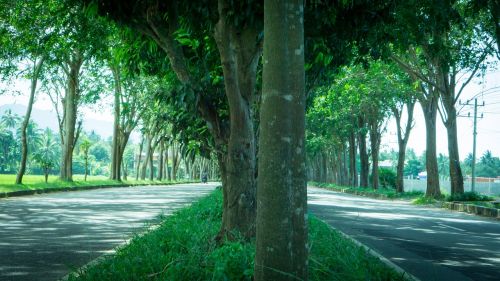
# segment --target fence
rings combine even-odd
[[[476,182],[475,187],[475,191],[485,195],[489,195],[500,196],[500,182],[493,182]],[[425,192],[426,188],[426,179],[421,180],[413,179],[405,179],[404,181],[405,191],[421,191]],[[450,181],[446,180],[440,180],[440,187],[441,191],[450,194]],[[467,179],[464,183],[464,191],[471,191],[471,181]]]

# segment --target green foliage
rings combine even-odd
[[[420,196],[416,199],[412,201],[412,204],[419,205],[432,205],[438,203],[438,202],[439,201],[434,198],[425,196],[421,195],[423,196]]]
[[[445,199],[447,201],[492,201],[495,199],[494,198],[484,195],[480,194],[476,192],[468,191],[470,192],[465,192],[462,194],[455,194],[447,195]]]
[[[396,173],[391,169],[383,168],[379,168],[379,178],[381,186],[385,188],[396,188]]]

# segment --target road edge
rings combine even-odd
[[[399,273],[403,277],[407,279],[407,280],[416,281],[423,281],[409,273],[399,266],[382,255],[372,248],[371,248],[364,244],[347,234],[338,229],[317,217],[319,219],[327,225],[332,229],[336,231],[345,238],[349,240],[358,246],[362,247],[363,248],[367,251],[367,253],[377,258],[386,265],[394,270]]]

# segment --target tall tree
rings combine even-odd
[[[259,169],[257,201],[257,227],[255,269],[255,280],[307,280],[307,202],[305,158],[305,99],[303,2],[299,0],[281,0],[273,1],[265,0],[264,28],[265,32],[262,104],[260,110]]]

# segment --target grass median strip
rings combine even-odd
[[[396,190],[388,188],[382,188],[382,187],[378,189],[357,187],[341,186],[331,183],[308,182],[310,186],[328,189],[335,191],[350,193],[356,193],[372,195],[377,195],[381,198],[396,199],[415,199],[419,197],[424,195],[424,193],[419,191],[404,192],[400,193],[396,192]]]
[[[164,184],[181,183],[185,181],[177,181],[139,180],[134,179],[121,181],[111,180],[107,177],[103,176],[88,176],[87,181],[84,181],[84,175],[74,175],[74,182],[63,181],[59,180],[57,176],[50,176],[48,181],[46,184],[42,175],[26,175],[23,179],[24,184],[18,185],[19,184],[14,184],[16,175],[8,174],[0,174],[0,193],[6,193],[27,190],[57,189],[74,188],[94,186],[109,186],[136,185]]]
[[[96,265],[85,269],[70,276],[68,280],[78,281],[89,280],[252,280],[255,246],[253,242],[246,242],[242,240],[226,241],[221,245],[217,245],[213,239],[219,231],[222,214],[222,195],[219,189],[210,195],[168,217],[163,218],[158,228],[134,238],[125,246]],[[371,255],[363,248],[350,241],[318,219],[310,216],[310,262],[310,280],[405,280],[401,275]]]

